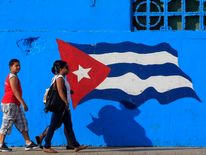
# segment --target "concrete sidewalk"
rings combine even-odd
[[[69,154],[74,155],[78,154],[79,155],[206,155],[206,148],[186,147],[123,147],[119,148],[115,147],[116,148],[102,147],[97,147],[99,148],[94,147],[90,147],[77,153],[72,150],[65,150],[65,147],[54,147],[59,153],[56,154],[60,155],[64,155]],[[0,154],[9,155],[48,155],[48,153],[45,153],[40,149],[33,151],[24,151],[24,148],[22,147],[14,147],[12,152],[6,153],[0,153]]]

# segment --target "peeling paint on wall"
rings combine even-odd
[[[17,46],[21,51],[22,52],[26,55],[35,54],[40,53],[44,48],[44,42],[39,38],[41,37],[31,37],[27,38],[21,39],[16,42]]]

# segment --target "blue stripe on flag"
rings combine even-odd
[[[111,71],[109,75],[109,77],[115,77],[123,75],[127,73],[127,72],[131,72],[135,73],[138,77],[142,79],[146,79],[152,76],[162,75],[163,76],[178,75],[184,77],[189,80],[191,81],[191,78],[183,72],[180,68],[175,65],[170,63],[159,65],[143,65],[135,64],[121,63],[117,63],[119,64],[108,65],[111,69]]]
[[[91,45],[92,44],[80,44],[70,43],[70,44],[87,53],[88,54],[97,54],[108,53],[117,52],[122,53],[128,51],[136,52],[142,54],[158,52],[162,51],[166,51],[171,54],[177,57],[177,51],[171,47],[168,43],[161,43],[157,45],[152,46],[148,46],[143,44],[138,44],[131,42],[123,42],[121,43],[112,44],[110,43],[99,43]]]
[[[150,87],[150,88],[147,89],[139,95],[136,96],[130,95],[120,90],[116,89],[97,90],[96,89],[86,96],[81,102],[81,103],[91,99],[101,99],[117,101],[123,104],[127,107],[131,105],[129,104],[132,104],[138,107],[139,106],[148,100],[152,99],[156,99],[158,100],[160,104],[167,104],[181,98],[187,97],[191,97],[196,99],[201,102],[201,101],[194,91],[193,89],[186,87],[181,88],[173,89],[169,91],[162,93],[157,92],[155,89]]]

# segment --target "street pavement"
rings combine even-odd
[[[59,152],[54,154],[63,155],[69,154],[72,155],[206,155],[206,148],[202,147],[88,147],[87,149],[77,152],[77,153],[72,150],[66,150],[65,147],[53,147]],[[12,147],[13,151],[8,153],[6,153],[0,152],[0,155],[45,155],[49,153],[45,153],[40,149],[38,149],[34,151],[24,151],[24,147]]]

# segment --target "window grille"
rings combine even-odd
[[[133,29],[134,31],[145,30],[164,30],[168,31],[173,30],[173,31],[186,30],[193,30],[204,31],[206,28],[206,0],[133,0]]]

